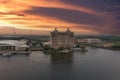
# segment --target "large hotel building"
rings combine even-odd
[[[65,32],[61,32],[57,30],[57,28],[55,28],[55,30],[52,32],[51,33],[50,39],[52,46],[52,47],[57,48],[63,47],[64,48],[70,48],[74,46],[74,32],[71,32],[69,29],[69,27]]]

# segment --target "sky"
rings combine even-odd
[[[16,34],[29,34],[32,29],[32,34],[39,34],[37,35],[49,34],[50,31],[54,30],[54,28],[57,28],[58,30],[65,31],[67,27],[68,28],[73,31],[76,33],[74,34],[95,34],[93,35],[100,34],[105,34],[116,35],[120,35],[120,0],[0,0],[0,34],[13,34],[13,33],[14,28],[16,30]]]

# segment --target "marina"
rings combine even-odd
[[[0,80],[120,80],[120,0],[0,0]]]

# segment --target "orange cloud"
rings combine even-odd
[[[58,8],[72,10],[74,10],[82,12],[91,14],[95,15],[99,14],[99,13],[93,10],[82,6],[78,6],[66,3],[64,3],[59,0],[15,0],[21,3],[27,4],[31,6],[44,7]]]
[[[51,30],[55,27],[57,26],[61,29],[65,29],[66,27],[67,26],[68,26],[74,30],[79,32],[80,33],[91,33],[93,32],[94,34],[94,31],[85,29],[84,27],[91,26],[93,25],[79,24],[77,24],[64,21],[51,17],[48,17],[40,15],[39,16],[33,15],[29,15],[24,13],[25,10],[31,9],[31,6],[44,7],[57,8],[70,10],[74,10],[90,14],[95,15],[99,15],[99,13],[91,9],[85,7],[73,5],[64,3],[59,0],[0,0],[0,17],[1,17],[0,21],[0,25],[1,27],[5,26],[10,27],[15,27],[21,29],[29,29],[31,28],[35,30],[39,29],[40,30]],[[76,29],[75,26],[80,26],[79,31],[77,27]],[[36,33],[38,33],[37,31]]]
[[[0,9],[1,7],[0,12],[8,12],[21,11],[29,9],[31,5],[32,6],[44,7],[59,8],[72,10],[75,10],[87,13],[92,14],[97,14],[97,12],[91,9],[80,6],[73,5],[64,3],[59,0],[11,0],[7,1],[9,0],[4,1],[6,0],[1,0],[0,3],[1,4],[0,7]]]

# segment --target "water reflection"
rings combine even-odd
[[[50,54],[50,58],[52,63],[55,64],[69,64],[73,62],[73,53],[68,53],[64,54],[58,53],[60,54],[55,53],[57,54],[54,53],[52,54]]]
[[[80,52],[80,55],[86,55],[86,52]]]
[[[31,52],[33,53],[28,56],[22,55],[17,55],[9,57],[4,57],[0,56],[0,80],[120,80],[120,75],[119,77],[120,71],[120,51],[107,50],[103,49],[95,48],[88,48],[88,52],[77,52],[65,54],[46,54],[40,51],[36,52],[38,51]]]

